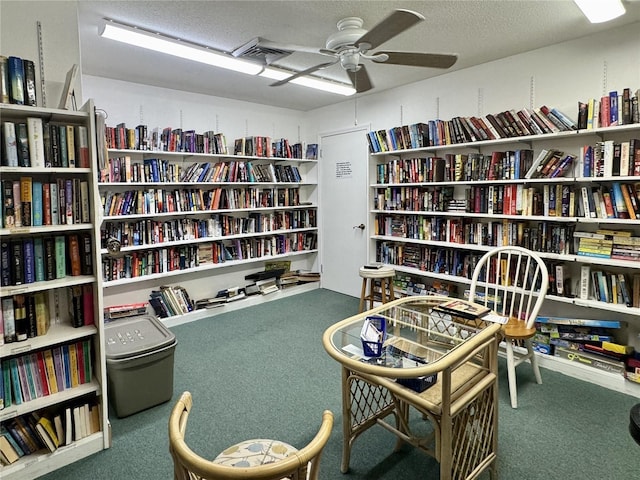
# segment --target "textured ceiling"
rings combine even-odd
[[[324,48],[327,36],[336,31],[336,23],[344,17],[357,16],[364,20],[364,28],[370,29],[397,8],[409,9],[423,14],[427,19],[380,46],[385,50],[439,53],[456,53],[459,59],[452,69],[461,69],[634,22],[640,21],[640,2],[625,2],[628,14],[609,23],[591,25],[571,0],[528,0],[474,1],[468,0],[422,1],[92,1],[80,0],[79,5],[80,38],[83,73],[98,76],[306,111],[342,101],[344,97],[291,84],[278,87],[270,87],[271,80],[232,72],[129,46],[99,37],[98,32],[102,19],[107,18],[214,48],[229,53],[257,36],[276,42]],[[438,69],[374,64],[369,62],[367,68],[376,92],[439,75],[445,71]],[[279,61],[279,65],[296,71],[327,61],[327,57],[314,54],[295,53]],[[316,72],[320,76],[348,83],[348,77],[338,64]]]

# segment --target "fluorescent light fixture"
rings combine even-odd
[[[576,4],[591,23],[602,23],[616,18],[626,13],[621,1],[622,0],[573,0]]]
[[[259,64],[236,58],[221,52],[217,52],[208,48],[134,27],[107,20],[98,33],[103,37],[147,49],[214,66],[252,75],[259,75],[276,80],[281,80],[295,74],[285,70],[268,67],[266,68]],[[299,77],[290,82],[316,89],[347,96],[355,94],[355,89],[351,86],[312,77]]]
[[[261,65],[249,62],[200,46],[164,36],[137,28],[119,24],[108,20],[99,33],[103,37],[140,47],[218,67],[252,75],[256,75],[264,69]]]
[[[350,85],[333,82],[322,79],[309,76],[303,76],[292,80],[290,83],[296,84],[332,93],[348,96],[355,94],[356,90]],[[259,75],[275,80],[282,80],[296,73],[270,67],[266,67]]]

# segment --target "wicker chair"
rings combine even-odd
[[[537,383],[543,383],[531,340],[536,333],[535,321],[543,302],[547,291],[549,279],[548,271],[543,261],[536,253],[521,247],[506,246],[493,249],[485,254],[479,261],[474,270],[469,295],[470,300],[490,307],[499,314],[510,317],[508,323],[504,325],[503,332],[506,349],[511,406],[517,409],[516,367],[527,360],[531,363]],[[519,349],[514,349],[514,345],[526,348],[524,353]]]
[[[192,397],[190,392],[184,392],[174,407],[169,420],[169,449],[173,459],[175,480],[219,480],[244,479],[277,480],[287,478],[294,480],[317,480],[321,455],[331,433],[333,422],[333,414],[327,410],[323,411],[322,421],[318,432],[308,445],[299,450],[283,442],[262,439],[246,441],[228,448],[212,461],[201,457],[190,449],[185,442],[185,434],[189,412],[192,406]]]

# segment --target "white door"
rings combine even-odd
[[[357,272],[361,266],[367,263],[368,227],[366,229],[368,212],[368,147],[365,134],[370,130],[364,126],[344,131],[320,134],[320,190],[322,287],[356,297],[360,297],[361,280]]]

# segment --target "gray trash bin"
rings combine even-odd
[[[148,315],[120,320],[105,324],[105,346],[108,382],[108,393],[112,407],[118,417],[125,417],[143,410],[170,400],[173,393],[173,377],[174,353],[177,342],[175,335],[154,317]]]

